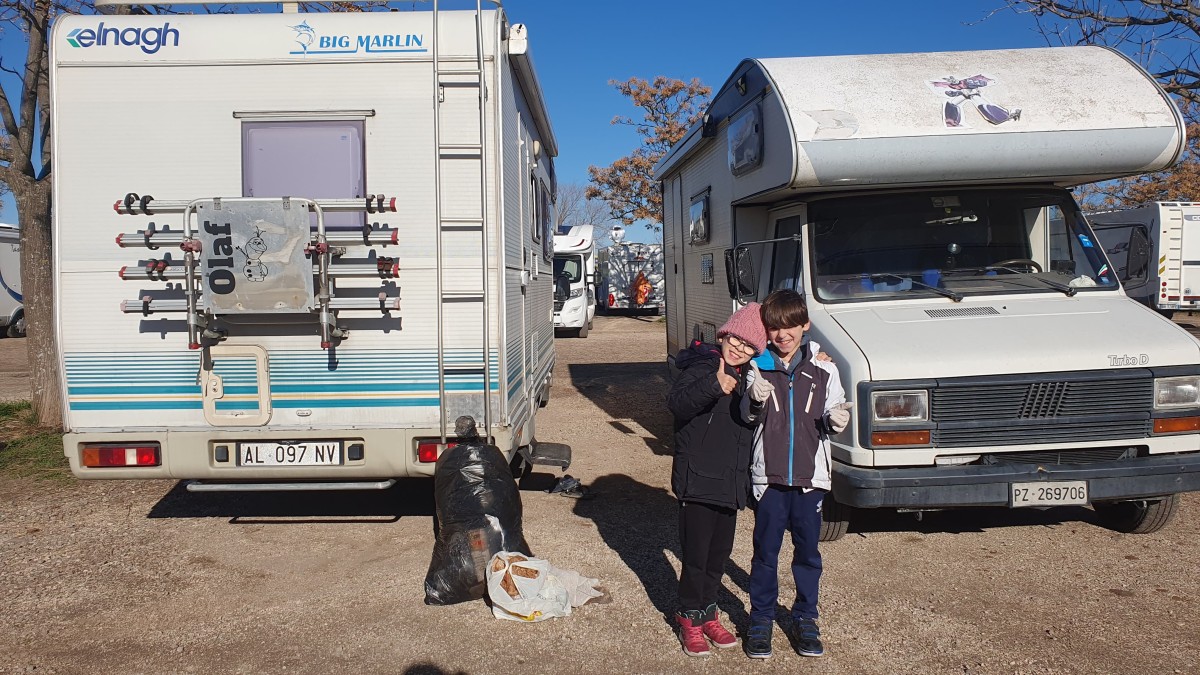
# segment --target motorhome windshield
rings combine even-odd
[[[1012,190],[942,190],[826,199],[808,204],[813,277],[817,296],[822,302],[834,302],[941,296],[956,300],[973,295],[1050,292],[1071,295],[1081,291],[1116,289],[1118,280],[1070,195],[1064,191],[1020,189]]]
[[[579,282],[582,278],[583,263],[582,256],[578,255],[556,255],[554,259],[554,277],[556,281],[560,279],[565,279],[567,283],[573,284]]]

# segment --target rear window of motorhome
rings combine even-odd
[[[1072,292],[1116,288],[1118,279],[1068,193],[1024,190],[942,190],[826,199],[810,203],[811,259],[817,296],[825,302],[889,299],[897,297],[927,298],[932,295],[978,295],[1020,293]]]

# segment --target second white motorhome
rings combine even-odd
[[[23,337],[25,333],[24,300],[22,292],[19,229],[12,225],[0,224],[0,332],[9,337]]]
[[[510,23],[503,10],[435,11],[175,15],[61,16],[51,42],[57,323],[65,392],[65,453],[76,476],[86,479],[188,479],[188,490],[374,489],[387,487],[398,477],[432,476],[438,455],[451,442],[457,416],[473,416],[481,433],[509,457],[564,466],[570,449],[554,445],[547,454],[536,442],[536,410],[547,400],[554,363],[552,296],[554,162],[558,149],[522,25]]]
[[[1126,297],[1110,262],[1066,187],[1170,167],[1184,151],[1184,120],[1156,80],[1117,51],[1096,47],[745,60],[714,97],[704,119],[660,162],[669,287],[667,349],[673,355],[695,338],[710,340],[740,300],[761,299],[776,289],[793,289],[807,298],[813,339],[834,359],[855,411],[849,426],[831,439],[832,492],[825,499],[823,539],[837,539],[848,527],[850,507],[921,511],[967,506],[1038,507],[1091,504],[1103,522],[1120,531],[1149,532],[1161,528],[1177,509],[1179,493],[1200,489],[1200,344],[1183,329]]]
[[[579,338],[586,338],[591,328],[596,309],[596,249],[594,237],[594,226],[585,224],[571,227],[567,233],[554,236],[554,258],[553,277],[555,281],[554,311],[553,322],[555,329],[574,332]]]
[[[1135,208],[1091,213],[1086,216],[1116,270],[1126,294],[1169,317],[1177,310],[1190,311],[1200,308],[1200,202],[1156,202]]]

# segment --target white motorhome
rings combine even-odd
[[[0,224],[0,330],[7,337],[23,337],[25,333],[25,320],[24,316],[21,274],[19,231],[14,225]]]
[[[1177,310],[1191,311],[1200,308],[1200,202],[1155,202],[1135,208],[1090,213],[1086,216],[1114,267],[1127,295],[1170,317]]]
[[[625,234],[622,227],[616,226],[610,231],[613,244],[598,251],[598,268],[600,277],[599,294],[601,305],[606,311],[648,311],[656,315],[662,312],[666,302],[663,250],[662,245],[624,241]]]
[[[383,488],[403,476],[430,476],[460,414],[474,417],[481,432],[510,456],[565,466],[570,448],[535,445],[535,411],[547,400],[554,361],[552,315],[552,213],[557,145],[530,54],[528,31],[499,10],[437,11],[129,16],[62,16],[53,31],[51,44],[57,323],[65,392],[65,453],[79,478],[188,478],[190,490]]]
[[[557,329],[574,332],[578,337],[586,338],[592,326],[596,308],[596,249],[594,237],[594,226],[586,224],[571,227],[567,233],[554,235],[554,259],[553,274],[555,286],[553,325]]]
[[[1178,326],[1124,296],[1112,267],[1066,186],[1170,167],[1184,150],[1184,124],[1174,105],[1151,77],[1117,51],[1094,47],[747,60],[740,64],[713,100],[706,116],[660,163],[667,249],[668,352],[674,354],[694,338],[711,339],[739,301],[762,299],[774,289],[795,289],[808,300],[812,337],[836,362],[855,411],[850,427],[832,438],[832,499],[826,497],[824,539],[845,533],[850,507],[922,510],[988,505],[1015,507],[1089,503],[1113,528],[1140,533],[1160,528],[1176,510],[1178,493],[1200,489],[1200,343]],[[716,262],[728,260],[723,277]]]

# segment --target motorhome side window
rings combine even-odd
[[[803,286],[799,265],[800,257],[800,242],[777,242],[774,246],[774,254],[772,262],[771,285],[772,290],[781,289],[789,289],[802,290]],[[778,220],[775,237],[786,237],[800,234],[802,222],[798,215]]]
[[[536,175],[532,175],[529,184],[530,224],[532,240],[536,243],[541,243],[543,236],[541,228],[539,184],[539,181]]]
[[[243,195],[249,197],[275,197],[290,196],[323,199],[362,197],[365,193],[365,168],[363,148],[364,124],[362,120],[302,120],[298,121],[242,121],[242,138]],[[324,221],[327,227],[362,227],[367,214],[361,213],[327,214]]]
[[[545,262],[550,263],[553,259],[554,208],[551,192],[544,182],[538,180],[539,225],[542,233],[543,257]]]
[[[809,203],[814,281],[818,297],[828,302],[1024,293],[1047,293],[1116,288],[1116,276],[1068,193],[1056,190],[1010,189],[998,190],[918,191],[886,195],[831,198]]]
[[[705,191],[693,197],[689,210],[689,244],[703,244],[709,242],[709,229],[708,225],[709,219],[709,191]]]

